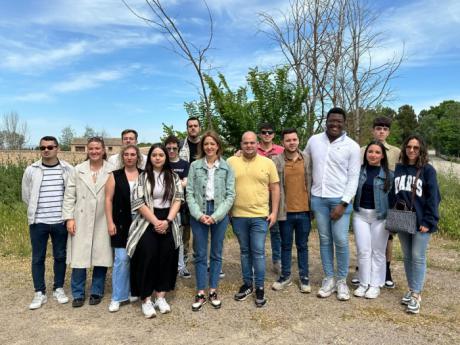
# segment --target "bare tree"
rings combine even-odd
[[[27,122],[20,122],[19,116],[17,112],[12,111],[12,112],[4,114],[2,120],[2,129],[0,132],[0,143],[2,148],[13,149],[22,149],[28,140],[28,129]]]
[[[207,121],[208,126],[212,127],[211,114],[209,96],[204,77],[204,75],[209,68],[209,64],[206,56],[211,48],[214,30],[213,27],[213,18],[209,7],[206,1],[202,0],[207,12],[209,23],[209,33],[206,41],[204,45],[200,46],[194,43],[191,39],[187,39],[179,27],[178,23],[168,12],[160,0],[145,0],[152,16],[148,17],[142,15],[128,4],[126,0],[122,0],[129,10],[137,17],[145,22],[149,25],[158,29],[169,42],[172,50],[178,55],[192,65],[198,77],[200,84],[200,95],[204,102]]]
[[[378,65],[373,62],[372,55],[381,43],[381,34],[373,31],[377,17],[367,5],[365,0],[290,0],[290,7],[278,17],[268,13],[260,13],[261,21],[268,36],[277,43],[292,69],[298,84],[309,90],[304,107],[308,134],[321,130],[326,110],[331,106],[340,106],[353,116],[350,122],[352,135],[359,139],[362,111],[387,100],[391,93],[389,83],[394,76],[402,61],[402,56],[396,56]]]

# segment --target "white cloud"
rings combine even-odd
[[[22,102],[39,102],[48,101],[52,99],[51,95],[48,94],[43,92],[31,92],[33,93],[29,93],[22,95],[14,97],[14,100]]]
[[[55,93],[66,93],[89,89],[94,88],[105,82],[116,80],[122,78],[123,74],[120,70],[108,70],[106,71],[102,71],[95,73],[82,74],[70,80],[54,84],[51,88],[51,91]]]

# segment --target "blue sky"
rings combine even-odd
[[[81,135],[86,124],[117,137],[123,128],[138,128],[141,141],[156,141],[161,134],[161,123],[173,124],[175,128],[183,130],[187,116],[183,107],[184,102],[198,99],[196,76],[189,65],[168,49],[168,44],[162,35],[132,15],[120,0],[0,0],[0,115],[15,110],[29,125],[29,144],[35,144],[42,135],[54,135],[59,137],[63,127],[70,125]],[[404,104],[412,104],[417,112],[447,99],[460,100],[459,78],[460,74],[460,0],[439,0],[399,1],[371,1],[380,15],[375,29],[383,33],[383,46],[375,52],[374,60],[382,60],[400,50],[404,44],[405,60],[391,86],[394,90],[394,99],[386,105],[396,108]],[[281,55],[272,41],[259,31],[258,12],[265,11],[273,13],[287,6],[288,0],[207,0],[215,20],[215,35],[212,50],[209,55],[211,64],[224,74],[234,87],[242,85],[248,69],[257,66],[261,69],[267,69],[282,62]],[[206,14],[199,0],[168,0],[163,2],[187,36],[199,44],[207,27]],[[127,0],[131,5],[141,11],[145,11],[144,0]]]

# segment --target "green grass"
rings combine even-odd
[[[446,175],[438,174],[438,180],[442,199],[440,207],[440,220],[438,226],[440,234],[444,237],[458,240],[460,237],[460,183],[459,178],[451,174]]]
[[[20,256],[25,257],[31,255],[31,251],[26,212],[26,208],[24,204],[17,202],[8,204],[0,203],[0,256]]]

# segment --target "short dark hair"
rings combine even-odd
[[[186,122],[186,127],[188,128],[189,121],[192,121],[193,120],[198,122],[200,128],[201,126],[201,124],[199,118],[195,116],[191,116],[193,117],[189,117]]]
[[[327,120],[331,114],[339,114],[343,116],[345,122],[346,120],[346,113],[342,108],[338,107],[334,107],[330,109],[327,114],[326,119]]]
[[[382,117],[378,117],[373,120],[373,128],[375,128],[377,126],[384,126],[390,128],[391,128],[392,121],[390,118],[383,116]]]
[[[176,136],[172,135],[168,136],[164,141],[164,145],[166,146],[166,145],[171,143],[175,143],[179,146],[180,146],[180,142],[178,138]]]
[[[294,133],[298,134],[297,129],[295,128],[285,128],[287,129],[283,129],[281,133],[281,139],[284,140],[284,136],[288,134]]]
[[[263,130],[264,129],[274,130],[274,128],[272,124],[268,122],[264,122],[260,124],[259,128],[259,132]]]
[[[56,137],[52,136],[45,136],[40,139],[40,144],[42,140],[43,141],[53,141],[57,147],[58,145],[59,147],[58,139],[57,141]]]
[[[128,133],[134,133],[136,141],[138,138],[138,134],[136,130],[132,129],[126,129],[121,132],[121,137],[123,140],[123,136]]]

